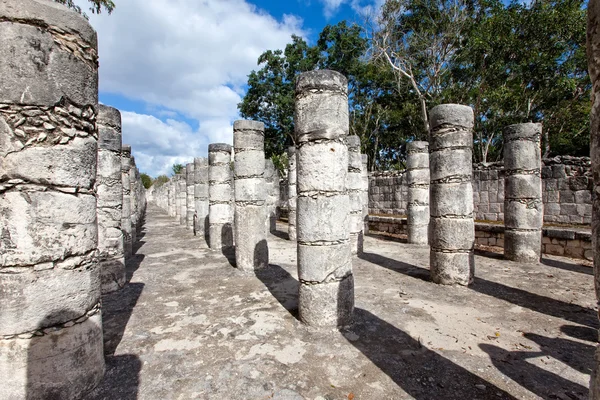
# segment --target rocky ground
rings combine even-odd
[[[143,232],[128,266],[130,283],[122,290],[103,297],[107,369],[104,381],[88,398],[93,399],[413,399],[587,399],[587,390],[598,326],[591,268],[573,259],[547,256],[539,266],[504,261],[498,254],[480,251],[476,259],[476,282],[469,288],[439,286],[429,281],[428,248],[406,244],[392,238],[369,236],[365,242],[365,254],[354,260],[356,308],[354,324],[343,329],[310,329],[297,320],[297,282],[295,246],[286,239],[286,225],[278,225],[279,233],[269,236],[270,266],[256,276],[243,276],[232,265],[235,257],[208,250],[202,238],[197,237],[150,203]]]

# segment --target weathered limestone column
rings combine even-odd
[[[180,181],[182,177],[180,173],[173,175],[174,188],[175,196],[175,218],[177,222],[179,222],[181,218],[182,203],[182,199],[180,195]]]
[[[594,189],[592,195],[593,208],[592,215],[592,242],[594,265],[594,277],[597,302],[600,306],[600,0],[590,0],[588,4],[587,39],[587,47],[588,69],[592,84],[592,104],[590,116],[591,127],[590,148],[591,161],[594,183]],[[596,347],[594,362],[591,374],[589,400],[600,400],[600,347]]]
[[[177,208],[177,200],[175,176],[171,177],[171,178],[168,183],[168,187],[169,193],[168,192],[169,200],[169,208],[168,212],[169,216],[173,217],[175,218],[177,214],[176,210]]]
[[[360,138],[356,135],[345,137],[348,150],[348,170],[346,187],[350,202],[349,219],[350,248],[353,255],[362,253],[363,247],[363,192],[362,169],[362,161],[360,151]]]
[[[369,216],[369,183],[368,160],[368,155],[364,154],[361,154],[362,168],[361,173],[363,184],[363,236],[369,232],[368,214]]]
[[[124,254],[126,258],[132,255],[132,249],[133,245],[132,236],[131,207],[131,196],[130,173],[131,163],[130,159],[131,155],[131,146],[126,144],[122,145],[121,159],[122,185],[123,194],[122,213],[121,226],[123,234],[124,246]]]
[[[178,186],[179,208],[180,208],[179,213],[179,223],[184,226],[186,225],[187,217],[187,172],[185,167],[179,175]]]
[[[103,339],[100,306],[100,277],[97,257],[98,235],[94,183],[96,178],[97,150],[96,112],[98,87],[97,39],[95,32],[83,17],[61,5],[49,1],[21,0],[0,2],[0,308],[0,399],[80,399],[101,380],[104,373]]]
[[[125,283],[125,267],[123,233],[121,227],[123,196],[121,169],[121,114],[117,109],[99,104],[97,124],[98,132],[98,149],[96,187],[97,200],[98,240],[98,259],[99,257],[102,293],[108,293],[122,288]]]
[[[233,195],[232,190],[232,173],[230,165],[231,159],[231,146],[223,143],[209,144],[209,248],[220,250],[233,247],[233,224],[231,208]]]
[[[507,126],[504,130],[504,161],[505,179],[504,222],[505,226],[504,239],[504,255],[506,259],[528,263],[536,263],[540,261],[541,255],[543,215],[540,142],[542,125],[534,123],[524,123]]]
[[[293,241],[297,240],[297,232],[296,228],[297,220],[297,160],[296,147],[291,145],[288,149],[288,232],[289,240]]]
[[[430,216],[429,203],[429,185],[430,181],[429,162],[429,153],[428,142],[422,141],[414,141],[407,144],[407,168],[408,195],[407,208],[407,223],[408,243],[428,245],[428,229]]]
[[[209,177],[208,168],[208,159],[203,157],[194,159],[195,188],[194,191],[196,224],[195,226],[196,234],[200,236],[206,240],[209,232],[208,226],[209,210],[209,200],[208,183]]]
[[[277,212],[277,202],[279,198],[279,174],[274,165],[273,161],[270,159],[265,159],[265,182],[267,198],[266,204],[267,210],[266,222],[267,226],[267,232],[276,232]]]
[[[430,231],[430,272],[434,283],[449,285],[467,285],[472,282],[474,274],[474,233],[472,175],[472,132],[474,121],[473,111],[470,107],[456,104],[444,104],[434,107],[430,112],[430,134],[429,138],[430,156],[430,216],[431,220]]]
[[[130,157],[129,184],[130,184],[131,218],[131,235],[132,247],[134,247],[137,240],[138,212],[138,205],[137,198],[138,194],[136,186],[137,180],[137,167],[135,162],[135,158],[132,154]]]
[[[187,197],[186,204],[187,208],[186,223],[186,227],[191,230],[195,229],[194,228],[195,198],[195,176],[194,163],[188,163],[186,166],[186,187]]]
[[[348,225],[350,206],[349,197],[345,190],[348,167],[348,151],[345,141],[349,128],[347,81],[343,75],[328,69],[302,73],[296,80],[295,99],[295,122],[298,168],[297,231],[299,290],[299,317],[305,324],[316,326],[342,326],[350,321],[354,306],[354,291]]]
[[[242,271],[248,272],[268,266],[268,256],[267,233],[265,222],[267,213],[266,202],[266,191],[264,175],[265,166],[264,139],[264,124],[261,122],[245,120],[234,121],[233,132],[235,158],[234,162],[235,214],[234,222],[236,267]]]

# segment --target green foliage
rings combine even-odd
[[[154,186],[159,187],[163,185],[169,181],[169,177],[166,175],[161,175],[154,179],[153,184]]]
[[[275,169],[279,171],[279,175],[282,176],[287,176],[287,172],[289,163],[288,154],[289,153],[285,152],[277,155],[275,154],[270,157],[270,158],[273,162]]]
[[[153,182],[152,178],[147,174],[145,173],[140,173],[140,178],[144,187],[147,189],[151,187],[152,186]]]
[[[176,175],[182,172],[184,168],[185,167],[181,164],[173,164],[172,167],[172,175]]]
[[[111,0],[88,0],[91,4],[89,10],[93,13],[100,14],[103,8],[110,14],[114,10],[115,6],[114,2]],[[88,20],[88,16],[82,11],[81,7],[76,4],[73,0],[54,0],[61,4],[65,5],[69,8],[81,14]]]

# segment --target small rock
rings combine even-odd
[[[44,129],[49,130],[53,130],[57,128],[53,125],[47,122],[44,122],[43,125]]]
[[[482,384],[476,384],[475,387],[480,390],[486,390],[486,386]]]

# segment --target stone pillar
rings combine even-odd
[[[407,173],[408,192],[407,211],[407,223],[408,243],[426,245],[428,244],[428,229],[430,216],[429,201],[429,187],[430,179],[428,142],[422,141],[414,141],[407,144],[407,165],[406,169]]]
[[[296,223],[297,219],[297,166],[296,168],[297,162],[296,147],[291,145],[288,149],[288,232],[289,240],[296,241],[297,239]]]
[[[135,161],[135,157],[131,154],[130,159],[129,182],[130,187],[131,227],[131,235],[132,247],[134,248],[137,241],[138,212],[137,208],[138,204],[137,199],[138,192],[136,187],[137,169]]]
[[[179,175],[178,184],[179,209],[179,224],[185,226],[187,219],[187,172],[184,167]]]
[[[296,80],[295,99],[295,127],[298,165],[297,194],[297,234],[299,289],[299,318],[306,324],[316,326],[341,326],[350,322],[354,305],[354,291],[348,225],[350,206],[346,185],[348,166],[348,152],[345,140],[349,127],[347,81],[343,75],[328,69],[302,73]]]
[[[168,212],[169,216],[175,218],[177,214],[176,209],[177,211],[177,204],[176,183],[176,179],[174,175],[169,181],[168,183],[168,187],[169,207]]]
[[[122,145],[121,160],[121,172],[123,196],[122,213],[121,226],[123,234],[124,246],[124,254],[126,258],[132,256],[132,249],[133,245],[132,238],[131,205],[131,196],[130,173],[131,163],[130,159],[131,155],[131,146],[126,144]]]
[[[231,159],[231,146],[223,143],[209,144],[209,248],[219,250],[230,248],[233,246],[233,224],[231,208],[233,195],[232,190],[232,173],[230,165]]]
[[[126,277],[125,270],[123,232],[121,228],[123,193],[121,170],[121,115],[117,109],[99,104],[97,124],[98,132],[98,149],[96,186],[97,200],[98,239],[98,255],[100,266],[102,293],[108,293],[119,289],[124,286]]]
[[[103,339],[100,306],[100,277],[97,257],[98,235],[94,183],[96,178],[97,146],[96,114],[98,86],[97,40],[95,32],[83,17],[54,2],[30,0],[0,1],[0,184],[0,378],[0,399],[80,399],[101,380],[104,373]]]
[[[467,285],[472,282],[474,274],[474,233],[472,175],[472,132],[474,121],[473,111],[470,107],[456,104],[445,104],[434,107],[430,112],[430,134],[429,138],[430,156],[430,272],[434,283],[449,285]]]
[[[540,142],[542,126],[536,123],[524,123],[507,126],[504,130],[504,161],[505,179],[504,222],[505,226],[504,239],[504,255],[506,259],[528,263],[536,263],[540,261],[541,255],[543,215]]]
[[[188,163],[186,166],[186,189],[187,195],[186,204],[187,208],[186,223],[186,227],[190,230],[194,229],[195,198],[195,174],[194,163]]]
[[[346,187],[350,202],[349,219],[350,249],[353,255],[362,253],[363,247],[363,189],[362,166],[362,161],[360,151],[360,138],[356,135],[345,137],[348,150],[348,170]]]
[[[279,174],[274,165],[273,161],[270,159],[265,159],[265,183],[267,198],[266,204],[267,210],[266,222],[267,232],[276,232],[277,212],[277,203],[279,196]]]
[[[208,227],[209,209],[209,200],[208,183],[209,177],[208,168],[208,158],[194,158],[195,190],[194,188],[195,206],[195,226],[196,234],[202,237],[208,242],[208,235],[209,231]]]
[[[592,203],[593,207],[592,214],[592,243],[594,266],[594,278],[597,304],[600,305],[600,0],[590,0],[588,4],[587,39],[587,47],[588,69],[592,84],[592,105],[590,115],[591,133],[590,140],[591,166],[594,180],[593,184]],[[591,374],[589,396],[590,400],[600,400],[600,347],[596,347],[594,362]]]
[[[182,208],[181,204],[180,187],[181,174],[179,173],[173,176],[175,199],[175,218],[177,222],[179,222],[181,217],[181,212]]]
[[[268,256],[267,233],[265,222],[267,213],[266,204],[266,191],[264,175],[265,166],[264,139],[264,123],[255,121],[239,120],[234,122],[234,130],[233,134],[235,159],[234,166],[235,215],[234,222],[236,267],[243,271],[248,272],[268,266]]]
[[[361,173],[363,184],[363,236],[369,232],[368,213],[369,215],[369,183],[368,160],[368,156],[365,154],[361,154],[362,168]]]

